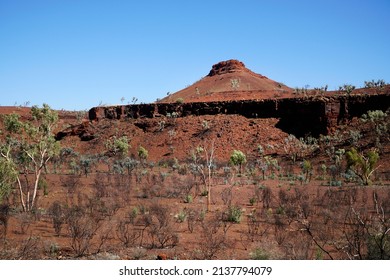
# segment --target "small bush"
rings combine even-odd
[[[137,207],[133,207],[131,211],[129,213],[129,220],[131,224],[134,224],[135,220],[139,214],[140,211],[139,210]]]
[[[10,211],[9,205],[3,204],[4,205],[0,205],[0,226],[4,227],[3,228],[2,232],[0,232],[0,238],[1,238],[5,240],[7,234],[7,230]]]
[[[347,163],[347,168],[353,171],[362,181],[364,185],[368,185],[372,183],[371,182],[370,178],[373,173],[376,169],[376,165],[379,159],[379,155],[377,151],[373,149],[369,151],[365,155],[358,152],[355,148],[351,148],[351,150],[346,153]]]
[[[113,139],[108,139],[105,143],[105,145],[108,150],[108,152],[115,156],[118,155],[122,157],[125,157],[128,153],[128,151],[130,147],[129,142],[129,138],[128,140],[127,136],[118,137],[114,136]]]
[[[177,221],[177,222],[182,223],[186,220],[187,216],[187,213],[183,210],[182,210],[176,215]]]
[[[147,251],[146,249],[137,247],[132,250],[132,257],[134,260],[138,260],[145,259],[147,255]]]
[[[285,214],[285,210],[283,206],[279,206],[276,210],[276,212],[275,213],[279,215],[284,215]]]
[[[176,101],[177,104],[183,104],[184,103],[184,99],[182,98],[178,98]]]
[[[206,130],[210,129],[210,126],[208,121],[207,120],[203,120],[202,125],[203,129]]]
[[[32,214],[27,212],[23,212],[19,214],[18,217],[20,224],[20,233],[22,234],[26,234],[28,229],[29,229],[30,225],[32,224],[33,220]]]
[[[56,258],[59,255],[61,247],[55,242],[47,241],[43,243],[44,249],[44,251],[48,257],[52,258]]]
[[[49,192],[48,191],[48,185],[47,181],[43,178],[40,178],[38,182],[38,189],[43,189],[43,192],[44,196],[47,196]]]
[[[269,258],[269,254],[263,250],[259,248],[256,248],[255,250],[250,253],[250,258],[253,260],[268,260]]]
[[[386,84],[386,82],[382,79],[380,79],[376,81],[374,80],[368,81],[364,81],[365,87],[366,88],[379,88],[379,89],[383,88]]]
[[[331,186],[341,187],[342,185],[342,181],[338,180],[331,180],[329,184]]]
[[[345,84],[339,87],[339,91],[344,92],[349,95],[350,94],[355,90],[355,86],[349,84]]]
[[[207,210],[203,209],[199,212],[199,219],[200,221],[204,221],[205,219],[205,215],[206,217]]]
[[[192,203],[193,202],[193,198],[192,195],[188,195],[184,198],[184,202],[187,203]]]
[[[60,236],[61,231],[63,223],[65,222],[65,215],[64,210],[60,202],[56,201],[51,205],[51,206],[49,209],[50,216],[52,217],[53,227],[57,236]]]
[[[138,151],[138,155],[141,160],[146,160],[148,157],[148,150],[141,146],[140,146]]]
[[[229,207],[225,214],[224,220],[228,222],[236,223],[240,223],[242,214],[242,209],[238,206],[229,206]]]

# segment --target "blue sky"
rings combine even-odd
[[[330,90],[347,83],[362,87],[365,80],[382,79],[390,83],[390,0],[346,1],[295,1],[229,0],[187,1],[53,0],[0,0],[0,105],[24,104],[37,105],[47,103],[55,109],[84,110],[100,104],[119,104],[123,96],[126,104],[135,97],[141,102],[153,102],[167,93],[179,90],[207,75],[212,65],[222,60],[235,59],[243,61],[251,70],[292,87],[302,87],[309,84],[311,88],[328,85]]]

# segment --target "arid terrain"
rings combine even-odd
[[[44,129],[34,133],[20,125],[19,121],[46,128],[44,110],[34,117],[28,107],[0,107],[0,143],[3,166],[13,168],[17,174],[10,172],[17,180],[5,181],[6,171],[0,173],[0,187],[11,181],[13,187],[3,194],[0,216],[1,259],[390,259],[390,86],[378,81],[367,82],[365,88],[356,89],[349,85],[342,85],[338,91],[328,91],[326,87],[315,89],[294,89],[249,70],[241,61],[230,60],[215,64],[208,75],[186,88],[163,98],[156,103],[94,107],[88,112],[55,111],[58,117],[51,131],[53,152],[41,167],[40,178],[37,182],[37,196],[31,208],[23,209],[20,191],[24,190],[26,206],[31,202],[38,167],[26,151],[41,151],[45,138],[36,138]],[[9,118],[14,113],[20,116],[17,122]]]

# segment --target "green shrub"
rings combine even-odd
[[[1,204],[3,198],[7,198],[8,196],[11,192],[13,186],[16,181],[17,177],[17,172],[14,168],[13,163],[8,162],[4,159],[0,157],[0,202]]]
[[[334,186],[341,187],[342,185],[342,181],[338,180],[331,180],[329,184],[330,186]]]
[[[136,218],[139,214],[140,210],[136,207],[133,207],[129,214],[129,219],[132,224],[133,224]]]
[[[339,91],[345,92],[345,93],[349,95],[350,94],[355,90],[355,86],[349,84],[345,84],[339,87]]]
[[[230,157],[230,161],[233,165],[238,166],[239,166],[239,173],[241,174],[242,169],[242,165],[245,163],[246,163],[246,156],[242,151],[238,150],[234,150]]]
[[[276,212],[275,213],[279,215],[284,215],[285,214],[285,210],[283,206],[279,206],[276,210]]]
[[[181,210],[176,216],[178,222],[181,223],[185,221],[187,217],[187,213],[183,210]]]
[[[178,98],[176,101],[177,104],[183,104],[184,103],[184,99],[182,98]]]
[[[250,258],[253,260],[268,260],[269,258],[269,254],[260,248],[256,248],[255,250],[250,253]]]
[[[370,178],[373,173],[376,169],[376,165],[379,159],[379,153],[375,150],[371,150],[365,154],[359,153],[355,148],[351,148],[351,150],[346,153],[347,163],[347,168],[353,171],[362,181],[365,186],[371,184]]]
[[[141,146],[140,146],[138,150],[138,155],[141,160],[146,160],[148,157],[148,150]]]
[[[389,260],[390,258],[390,238],[388,235],[384,235],[380,233],[376,235],[370,235],[367,240],[367,254],[366,258],[370,260]]]
[[[128,140],[127,136],[123,136],[118,138],[115,136],[114,135],[113,139],[108,139],[105,143],[105,145],[109,152],[113,154],[114,156],[118,155],[122,157],[125,157],[128,153],[128,151],[130,147],[129,142],[129,138]]]
[[[236,223],[240,223],[242,214],[242,209],[238,206],[229,206],[225,214],[225,216],[224,220],[228,222]]]
[[[192,195],[188,195],[184,198],[184,202],[187,203],[192,203],[193,202],[193,198]]]
[[[384,120],[387,116],[387,113],[384,112],[380,110],[372,110],[374,111],[369,111],[361,116],[361,120],[364,122],[369,122],[374,123],[374,124]]]
[[[366,88],[379,88],[379,89],[383,88],[386,84],[386,82],[382,79],[380,79],[376,81],[374,80],[368,81],[364,81],[365,87]]]

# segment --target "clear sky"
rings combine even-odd
[[[41,105],[46,102],[54,109],[83,110],[101,104],[119,104],[123,96],[126,104],[135,97],[141,102],[148,103],[179,90],[207,75],[212,65],[222,60],[235,59],[243,61],[251,70],[292,87],[302,87],[309,84],[311,88],[328,85],[330,90],[347,83],[361,88],[366,80],[383,79],[390,83],[390,0],[349,1],[337,0],[284,0],[239,0],[155,1],[149,0],[135,1],[127,0],[0,0],[0,105],[22,105],[27,102],[31,105]]]

